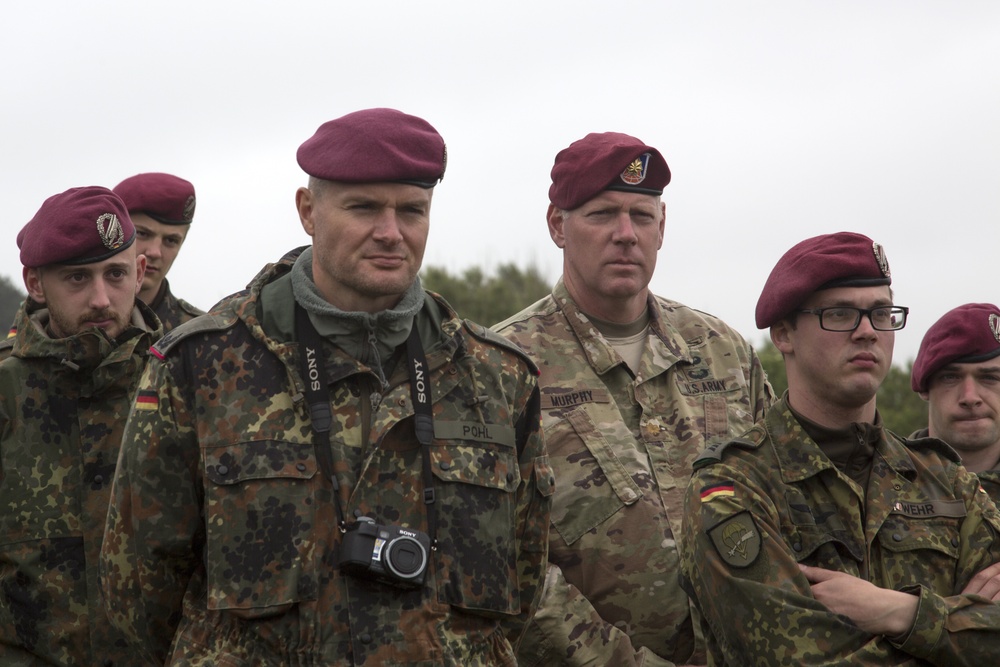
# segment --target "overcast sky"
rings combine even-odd
[[[472,265],[535,264],[554,281],[561,271],[561,256],[549,238],[544,220],[551,163],[559,150],[592,130],[632,133],[664,153],[674,177],[665,192],[668,231],[652,286],[655,292],[724,318],[757,345],[765,336],[754,327],[753,308],[768,273],[782,252],[806,237],[843,230],[865,233],[886,247],[898,304],[911,306],[911,321],[896,341],[896,363],[911,360],[927,327],[948,309],[969,301],[999,302],[996,251],[1000,243],[1000,3],[993,1],[670,1],[510,0],[503,2],[182,1],[146,2],[58,0],[5,6],[0,36],[0,272],[21,283],[15,236],[47,197],[71,187],[95,184],[111,187],[136,172],[169,171],[195,183],[198,201],[195,223],[169,278],[176,294],[204,308],[248,283],[262,265],[307,242],[294,210],[294,191],[307,180],[295,161],[295,149],[323,122],[358,109],[386,105],[426,118],[449,145],[448,172],[436,191],[425,263],[458,272]]]

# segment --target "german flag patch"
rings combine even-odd
[[[724,482],[706,486],[701,489],[700,494],[701,502],[704,503],[722,497],[735,497],[735,491],[733,482]]]
[[[143,390],[138,393],[136,400],[136,409],[141,410],[154,411],[158,409],[158,397],[156,391],[151,391]]]

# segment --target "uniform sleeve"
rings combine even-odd
[[[942,596],[919,584],[902,589],[920,597],[914,624],[909,633],[893,642],[901,651],[934,664],[985,666],[994,663],[1000,652],[1000,605],[976,596],[964,595]],[[1000,511],[981,487],[977,478],[963,469],[956,481],[957,493],[966,500],[967,514],[962,526],[956,588],[961,591],[976,573],[1000,560]]]
[[[635,649],[627,633],[604,620],[586,597],[565,579],[558,565],[549,564],[540,606],[524,635],[518,656],[518,664],[527,667],[543,667],[556,664],[614,665],[624,667],[673,667],[674,663],[654,654],[646,648]]]
[[[537,609],[541,595],[548,552],[548,538],[551,498],[556,483],[544,448],[540,420],[540,399],[535,380],[525,373],[524,377],[529,378],[524,387],[525,393],[519,402],[521,406],[516,426],[521,482],[517,492],[516,524],[519,537],[517,571],[519,586],[520,612],[517,617],[504,621],[504,632],[516,652],[526,625]]]
[[[198,447],[191,427],[192,419],[171,376],[169,363],[152,360],[142,377],[126,427],[114,481],[100,560],[102,593],[110,620],[135,646],[143,655],[159,664],[166,663],[168,650],[181,616],[182,601],[192,574],[199,565],[203,539]]]
[[[782,538],[776,510],[767,496],[735,471],[720,463],[695,472],[686,494],[682,557],[682,580],[702,614],[709,654],[716,664],[735,665],[768,664],[825,665],[882,665],[895,651],[886,639],[864,633],[846,618],[832,613],[812,596],[809,582],[799,570],[795,558]]]

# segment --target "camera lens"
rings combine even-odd
[[[405,536],[398,536],[386,546],[383,556],[383,560],[388,569],[400,578],[408,579],[419,575],[425,568],[427,561],[427,555],[423,546],[415,539]]]

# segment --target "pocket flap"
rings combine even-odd
[[[293,478],[308,479],[316,475],[317,465],[313,443],[299,443],[276,440],[260,440],[206,449],[205,454],[205,476],[217,485],[230,485],[256,479],[281,478]]]

